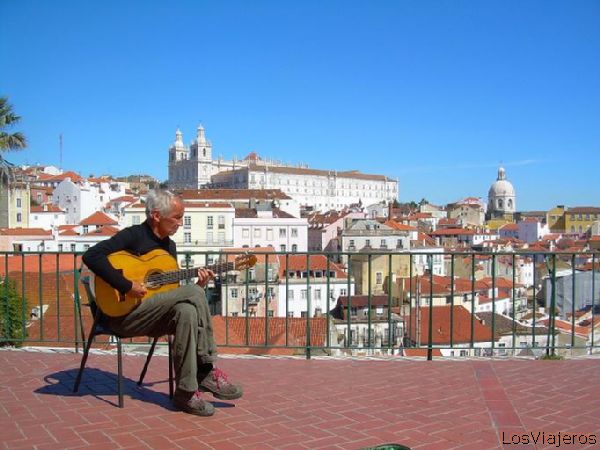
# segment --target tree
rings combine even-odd
[[[5,186],[9,186],[12,182],[14,178],[14,165],[5,159],[4,152],[23,150],[27,145],[26,137],[20,132],[9,133],[8,130],[20,121],[21,117],[15,114],[12,106],[8,101],[8,97],[0,97],[0,187]]]
[[[6,277],[0,280],[0,346],[5,345],[20,345],[27,336],[26,327],[25,309],[26,303],[24,299],[18,293],[14,282]]]

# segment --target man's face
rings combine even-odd
[[[165,215],[161,215],[158,210],[153,212],[153,216],[157,224],[157,231],[159,236],[163,238],[165,237],[174,235],[182,223],[184,212],[184,207],[180,199],[174,198],[171,204],[171,210]]]

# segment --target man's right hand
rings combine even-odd
[[[132,286],[129,292],[127,294],[136,298],[141,298],[145,296],[147,292],[147,290],[144,286],[144,285],[136,281],[132,281]]]

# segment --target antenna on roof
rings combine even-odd
[[[59,168],[62,169],[63,165],[63,135],[61,132],[59,135]]]

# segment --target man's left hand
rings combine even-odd
[[[214,272],[212,270],[204,268],[202,268],[198,270],[198,279],[197,284],[202,287],[204,288],[206,286],[210,279],[214,278],[215,276]]]

